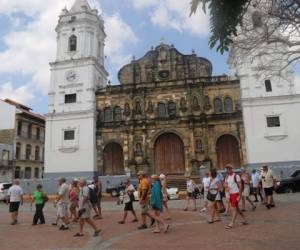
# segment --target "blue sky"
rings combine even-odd
[[[157,46],[163,36],[165,43],[173,44],[181,53],[190,54],[193,48],[199,56],[208,58],[213,64],[213,75],[228,73],[227,55],[222,55],[208,48],[209,27],[208,18],[201,10],[193,18],[189,17],[189,0],[89,0],[91,6],[99,8],[105,21],[107,37],[105,53],[107,57],[106,66],[113,84],[117,83],[117,73],[119,68],[130,61],[134,54],[137,58],[142,56],[153,46]],[[47,93],[50,79],[49,62],[55,60],[56,46],[54,29],[61,9],[65,6],[69,9],[75,0],[53,0],[49,1],[39,0],[4,0],[0,7],[0,98],[11,98],[31,106],[35,112],[47,113]]]

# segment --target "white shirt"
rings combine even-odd
[[[274,183],[274,181],[276,178],[276,177],[271,169],[270,170],[269,168],[267,172],[262,171],[261,177],[262,183],[263,188],[269,188],[273,187]]]
[[[193,181],[192,180],[188,180],[187,183],[187,192],[192,193],[195,191],[195,185]]]
[[[204,187],[204,192],[207,192],[208,190],[208,189],[210,182],[210,177],[205,177],[202,179],[203,189]]]
[[[124,203],[126,203],[130,202],[130,198],[129,193],[134,193],[135,189],[133,185],[131,184],[125,188],[124,195]]]
[[[225,181],[228,187],[229,192],[230,194],[239,193],[239,188],[237,183],[240,183],[241,181],[241,180],[240,176],[235,174],[235,173],[232,174],[227,176]]]
[[[253,173],[251,176],[252,183],[253,187],[256,187],[254,188],[258,187],[259,181],[259,175],[256,171],[256,173]]]
[[[81,188],[79,194],[79,209],[86,208],[88,207],[89,203],[89,201],[88,201],[84,204],[83,205],[84,198],[89,197],[89,187],[87,186],[85,186]]]
[[[21,200],[21,195],[23,195],[23,191],[21,187],[18,185],[13,185],[9,188],[8,193],[9,197],[10,195],[10,202],[20,202]]]
[[[68,184],[64,183],[62,184],[61,184],[58,190],[58,194],[61,196],[63,197],[60,200],[60,202],[68,203],[69,199],[69,189]]]

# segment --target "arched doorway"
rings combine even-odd
[[[124,165],[123,150],[121,146],[117,143],[112,142],[106,145],[103,151],[103,174],[106,175],[123,175],[124,173]]]
[[[240,153],[239,148],[239,143],[237,139],[233,136],[228,134],[222,136],[217,140],[216,147],[218,163],[218,168],[222,169],[224,168],[226,164],[231,163],[235,167],[241,167]]]
[[[182,141],[176,134],[170,133],[164,133],[158,137],[155,143],[154,148],[154,157],[155,167],[156,173],[173,174],[182,174],[185,172],[184,155],[184,146]]]

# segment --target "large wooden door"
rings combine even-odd
[[[226,164],[230,163],[231,164],[236,168],[241,167],[240,155],[239,144],[237,140],[234,136],[230,135],[223,135],[218,139],[216,147],[218,162],[218,168],[222,169],[224,168]]]
[[[125,171],[124,170],[124,169],[123,148],[117,143],[110,143],[104,148],[103,155],[103,169],[104,175],[123,175]]]
[[[185,172],[184,155],[184,146],[182,140],[176,135],[172,133],[165,133],[158,137],[155,143],[154,150],[155,169],[157,174],[163,173],[166,174],[182,174]]]

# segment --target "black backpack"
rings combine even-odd
[[[98,199],[98,191],[96,187],[92,188],[93,187],[88,187],[89,189],[89,199],[92,204],[93,204],[97,203]]]

